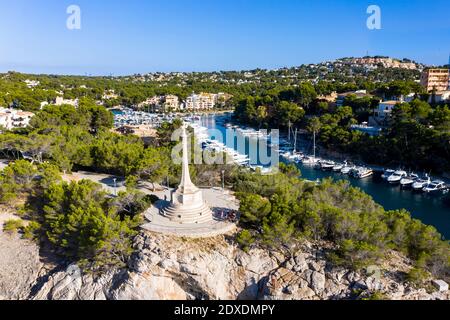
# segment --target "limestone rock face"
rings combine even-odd
[[[15,295],[6,297],[11,299],[66,300],[123,300],[216,299],[307,300],[332,299],[350,299],[355,290],[363,292],[382,291],[388,298],[413,300],[424,299],[449,299],[448,293],[428,293],[423,289],[415,289],[391,277],[382,277],[368,276],[355,272],[327,265],[324,253],[307,243],[288,259],[279,254],[256,248],[244,253],[224,236],[208,239],[190,240],[149,233],[141,233],[135,240],[135,252],[128,263],[128,268],[110,271],[100,276],[84,273],[75,265],[71,265],[47,272],[35,270],[22,279]],[[13,288],[10,282],[7,288]],[[35,260],[39,258],[36,252]]]
[[[0,231],[0,300],[4,299],[8,300],[27,299],[30,291],[33,285],[43,270],[43,263],[41,263],[39,255],[39,247],[34,243],[21,239],[16,235],[8,235]]]

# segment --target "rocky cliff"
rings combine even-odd
[[[1,278],[0,295],[6,299],[35,299],[39,300],[84,299],[92,300],[113,299],[298,299],[344,299],[351,298],[357,293],[382,292],[390,299],[449,299],[448,293],[428,292],[424,289],[415,289],[401,281],[401,276],[409,267],[409,261],[395,254],[389,257],[390,264],[373,270],[374,274],[370,276],[338,268],[333,268],[325,259],[323,246],[304,243],[296,251],[293,258],[286,260],[283,255],[260,249],[254,249],[247,253],[241,250],[227,236],[208,239],[191,240],[147,233],[143,233],[135,239],[135,252],[126,269],[114,270],[100,276],[84,273],[74,264],[65,267],[43,268],[42,262],[35,261],[35,255],[31,255],[26,268],[17,267],[17,272],[11,276],[16,279],[19,273],[27,275],[20,277],[19,285],[15,286],[13,279]]]

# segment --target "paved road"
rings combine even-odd
[[[70,174],[66,174],[62,176],[65,181],[72,181],[89,180],[93,181],[102,185],[105,190],[112,195],[126,190],[125,184],[125,180],[123,177],[105,174],[102,174],[84,171],[81,171]],[[153,185],[147,182],[139,183],[138,190],[146,194],[152,194],[161,195],[161,191],[153,192]],[[156,185],[157,189],[162,190],[166,190],[158,185]]]

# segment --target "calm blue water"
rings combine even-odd
[[[450,239],[450,207],[443,202],[441,196],[431,196],[420,193],[415,193],[409,190],[403,190],[398,186],[392,186],[383,181],[378,177],[371,177],[364,179],[354,179],[341,174],[316,170],[311,166],[306,166],[298,165],[303,177],[309,180],[314,180],[330,177],[336,180],[345,179],[350,181],[352,185],[361,189],[368,194],[372,196],[375,201],[380,204],[387,210],[405,209],[411,212],[412,216],[420,220],[426,224],[433,225],[443,234],[446,239]],[[223,117],[207,116],[202,119],[202,124],[210,129],[218,129],[225,135],[226,129],[223,125],[215,122]],[[245,154],[249,155],[249,146],[247,145]],[[224,141],[231,147],[234,144],[229,141]]]

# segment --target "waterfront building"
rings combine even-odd
[[[188,97],[187,98],[185,104],[185,108],[189,110],[210,110],[214,108],[217,100],[216,95],[209,93],[204,93],[196,94],[194,93]]]
[[[178,96],[174,95],[166,95],[164,98],[164,107],[165,111],[174,111],[179,109],[180,108],[180,104]]]
[[[449,69],[445,68],[431,68],[423,71],[421,77],[421,85],[429,92],[435,91],[437,92],[441,91],[445,91],[449,89]]]
[[[0,107],[0,126],[5,128],[9,130],[16,128],[23,128],[28,126],[31,119],[34,115],[34,113],[15,109],[9,109]]]
[[[388,122],[390,119],[392,112],[393,108],[398,104],[402,102],[403,101],[391,100],[390,101],[386,101],[380,102],[377,108],[376,108],[373,116],[369,118],[369,125],[372,126],[385,126]]]
[[[149,106],[154,107],[160,107],[162,106],[162,102],[163,96],[155,96],[148,98],[137,105],[138,110],[139,109],[143,109]]]
[[[196,94],[194,93],[188,97],[185,102],[185,108],[188,110],[210,110],[218,106],[224,106],[227,101],[232,97],[230,94],[224,93],[219,93],[215,94],[209,93],[204,93]]]
[[[167,111],[172,110],[172,111],[180,109],[180,105],[178,96],[174,95],[162,95],[160,96],[155,96],[148,98],[144,101],[138,104],[137,107],[139,109],[145,109],[145,108],[150,106],[150,107],[154,108],[155,111]]]

